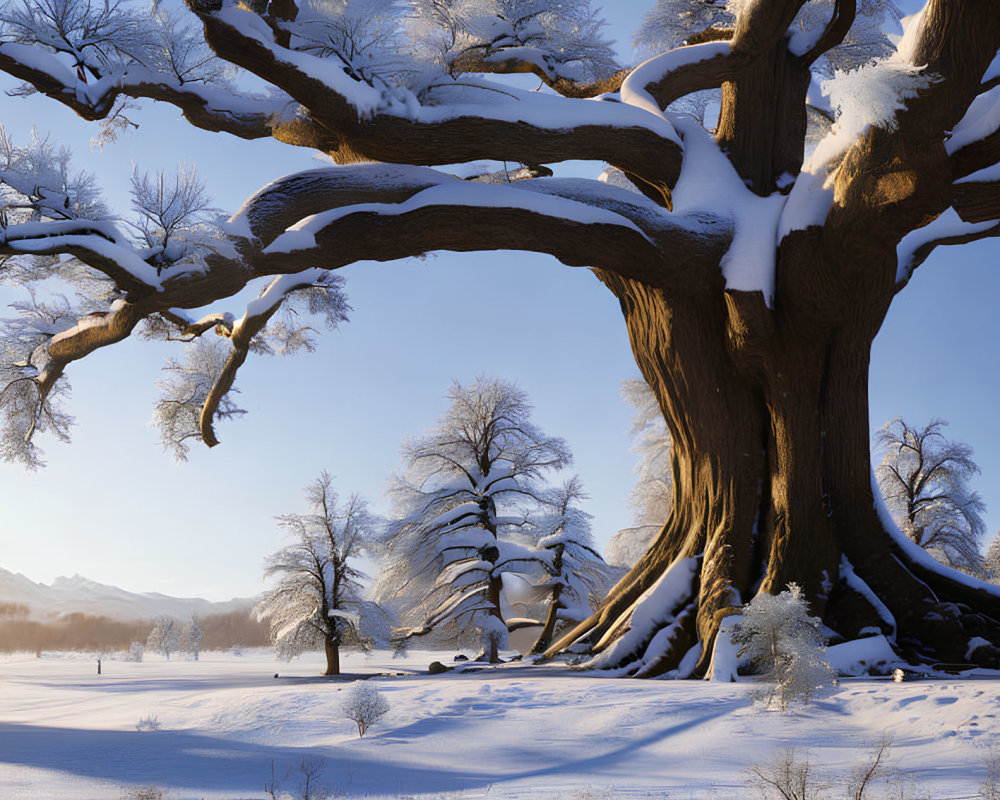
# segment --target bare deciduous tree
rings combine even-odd
[[[149,634],[145,646],[146,650],[163,654],[168,661],[171,654],[178,649],[179,639],[179,627],[175,619],[165,616],[156,618],[153,628]]]
[[[364,501],[355,494],[341,504],[328,474],[324,471],[305,491],[310,513],[278,516],[279,524],[294,541],[268,558],[264,575],[279,579],[276,584],[256,606],[258,617],[268,620],[272,637],[279,655],[289,658],[306,650],[323,648],[326,656],[326,675],[340,674],[340,647],[351,640],[361,643],[386,626],[376,605],[363,599],[361,580],[363,576],[352,563],[372,536],[374,523]]]
[[[29,441],[45,427],[62,434],[52,401],[69,364],[128,336],[145,320],[175,339],[221,331],[231,348],[226,366],[201,404],[200,439],[216,444],[213,421],[258,335],[291,292],[321,285],[328,272],[354,262],[398,259],[437,250],[521,249],[550,254],[566,265],[591,268],[620,304],[641,374],[654,392],[670,433],[674,504],[652,546],[593,615],[552,645],[551,654],[575,641],[615,655],[615,666],[631,672],[671,672],[692,652],[697,675],[708,671],[721,621],[756,591],[775,594],[792,580],[801,585],[813,612],[848,639],[891,614],[899,652],[913,660],[962,660],[972,636],[990,641],[972,654],[980,664],[1000,664],[1000,595],[914,558],[887,530],[876,509],[870,477],[867,374],[871,344],[891,304],[935,247],[970,243],[1000,233],[997,49],[1000,44],[1000,0],[929,0],[894,44],[878,26],[892,3],[864,0],[760,0],[728,3],[662,2],[654,12],[668,34],[643,35],[656,55],[634,69],[618,68],[600,39],[600,22],[584,1],[551,5],[513,0],[487,4],[430,0],[393,6],[399,25],[389,37],[377,33],[392,22],[372,13],[370,31],[340,33],[323,18],[321,5],[293,0],[185,0],[192,21],[163,53],[162,23],[136,7],[85,0],[13,0],[0,22],[0,69],[90,120],[116,119],[123,101],[157,100],[175,105],[191,125],[245,139],[267,138],[321,152],[338,164],[278,179],[252,196],[224,228],[226,238],[190,249],[173,262],[150,259],[113,224],[66,211],[49,191],[17,190],[37,220],[7,224],[0,237],[0,256],[72,256],[115,284],[98,315],[77,313],[58,331],[40,329],[28,363],[7,374],[5,455],[38,463]],[[220,304],[254,280],[270,284],[264,296],[228,325],[222,308],[209,321],[189,319],[185,310]],[[610,182],[549,177],[551,164],[570,160],[604,161],[618,171]],[[500,179],[456,177],[440,166],[484,159],[524,165]],[[538,75],[547,92],[531,92],[490,80],[491,73]],[[267,91],[250,95],[227,82],[229,65],[259,77]],[[208,57],[194,74],[181,66],[181,45]],[[713,91],[719,113],[709,120],[705,103],[675,103]],[[635,616],[657,621],[642,638],[627,633]]]
[[[610,563],[632,567],[647,550],[669,515],[673,494],[670,466],[670,437],[656,398],[646,383],[635,379],[622,381],[621,396],[635,409],[630,434],[633,443],[632,449],[639,458],[633,469],[636,481],[629,495],[629,501],[633,511],[633,526],[619,531],[611,538],[605,553]]]
[[[948,440],[941,431],[945,421],[935,419],[922,428],[910,426],[900,417],[886,424],[878,434],[877,441],[884,450],[882,461],[876,471],[879,485],[887,505],[903,532],[912,540],[944,563],[977,575],[984,575],[980,544],[986,531],[982,516],[986,508],[979,495],[969,487],[969,480],[981,471],[972,459],[973,449],[967,444]]]

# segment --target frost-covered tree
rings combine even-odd
[[[179,632],[177,650],[182,653],[190,654],[194,660],[198,660],[202,642],[204,635],[204,630],[196,614],[192,614],[191,618],[182,626]]]
[[[594,547],[589,515],[577,505],[587,497],[578,476],[574,476],[558,487],[548,491],[541,498],[550,511],[548,515],[539,517],[534,524],[538,538],[534,551],[545,576],[534,585],[535,596],[547,605],[547,613],[540,632],[529,652],[542,653],[550,646],[559,624],[578,623],[588,617],[610,587],[615,574]]]
[[[154,622],[154,626],[146,639],[145,650],[162,654],[168,661],[172,652],[177,651],[179,643],[179,627],[175,619],[165,616],[159,616]]]
[[[606,553],[609,563],[632,567],[646,551],[667,520],[673,497],[670,469],[670,436],[656,398],[647,383],[636,379],[622,381],[621,395],[634,411],[630,435],[633,443],[632,450],[639,458],[633,470],[637,480],[629,494],[629,501],[633,511],[633,526],[619,531],[609,541]]]
[[[341,712],[344,717],[355,722],[358,728],[359,738],[363,737],[366,731],[388,712],[390,707],[388,701],[378,690],[377,686],[372,681],[357,681],[344,691],[341,706]]]
[[[125,656],[125,660],[129,662],[142,662],[145,649],[144,643],[137,641],[133,641],[130,645],[128,651]]]
[[[110,287],[96,309],[28,307],[5,371],[3,454],[36,464],[34,437],[45,429],[64,436],[69,421],[58,405],[68,365],[141,329],[176,340],[221,332],[227,360],[206,393],[187,391],[167,399],[199,408],[188,430],[209,445],[218,442],[212,426],[238,370],[293,291],[320,299],[333,322],[344,316],[333,271],[347,264],[397,259],[438,250],[532,250],[595,272],[621,307],[640,372],[657,398],[672,440],[673,509],[652,546],[593,614],[549,649],[581,641],[633,673],[666,673],[695,658],[694,674],[707,673],[721,621],[759,586],[772,594],[797,581],[815,614],[848,639],[891,614],[898,649],[912,660],[962,660],[973,637],[990,641],[972,654],[982,664],[1000,665],[1000,594],[928,563],[894,537],[877,512],[871,479],[867,385],[870,346],[893,300],[935,247],[977,241],[1000,233],[1000,65],[1000,0],[929,0],[895,39],[893,6],[877,0],[772,0],[660,3],[651,16],[683,32],[649,38],[650,60],[618,69],[586,0],[567,2],[419,0],[413,3],[321,3],[310,0],[189,0],[176,18],[138,3],[85,0],[11,0],[0,21],[0,69],[90,120],[127,126],[128,103],[154,100],[174,105],[193,126],[243,139],[268,139],[322,153],[336,163],[276,180],[255,193],[227,223],[177,250],[149,248],[113,223],[76,211],[68,191],[4,178],[30,219],[9,215],[0,238],[0,256],[16,256],[21,281],[66,255]],[[607,181],[550,177],[550,164],[583,160],[609,164]],[[455,177],[448,164],[496,160],[499,174]],[[244,311],[226,300],[253,282],[269,288]],[[527,72],[539,77],[545,91],[525,91],[494,76]]]
[[[290,658],[306,650],[324,649],[326,657],[326,675],[340,674],[340,647],[352,641],[369,646],[371,641],[387,639],[388,625],[376,604],[364,599],[361,580],[365,577],[353,564],[375,534],[375,521],[362,498],[354,494],[342,503],[326,471],[304,489],[309,513],[282,515],[276,520],[293,542],[271,555],[266,561],[265,576],[278,579],[256,607],[258,617],[267,621],[279,657]]]
[[[531,547],[514,539],[512,531],[532,524],[524,509],[544,503],[542,479],[546,473],[566,466],[572,457],[564,440],[547,436],[530,421],[531,406],[525,392],[507,381],[480,376],[467,386],[455,382],[448,392],[449,407],[433,429],[403,445],[404,469],[391,484],[396,522],[391,537],[386,564],[374,592],[382,602],[403,599],[412,605],[403,615],[415,624],[401,632],[404,637],[424,635],[452,622],[460,629],[473,628],[482,632],[483,657],[494,663],[499,660],[499,650],[506,646],[508,631],[503,608],[503,574],[530,570],[541,558]]]
[[[885,452],[876,472],[879,486],[887,506],[900,528],[909,538],[947,565],[978,575],[983,574],[983,560],[980,546],[986,529],[982,516],[986,507],[980,496],[968,486],[971,478],[980,471],[973,459],[973,447],[947,439],[940,430],[948,423],[935,419],[922,428],[911,426],[898,417],[884,425],[877,437],[877,443]]]
[[[1000,534],[994,536],[991,542],[987,548],[983,559],[985,571],[989,580],[994,583],[1000,585]]]
[[[817,692],[833,683],[834,673],[824,658],[825,647],[821,619],[809,615],[807,602],[800,588],[793,583],[779,595],[759,594],[743,608],[742,617],[730,635],[732,642],[739,647],[738,656],[760,671],[768,686],[755,695],[767,703],[776,700],[784,709],[790,701],[808,702]]]

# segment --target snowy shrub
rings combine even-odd
[[[821,622],[818,618],[809,616],[806,601],[798,585],[791,583],[786,591],[778,595],[761,594],[743,608],[743,618],[732,634],[733,643],[740,646],[739,657],[750,662],[758,668],[770,685],[751,695],[769,705],[775,699],[783,709],[792,701],[808,702],[818,691],[834,683],[834,671],[824,659],[825,643],[821,633]]]
[[[317,758],[304,758],[298,765],[289,768],[284,777],[284,786],[275,775],[274,764],[272,760],[270,770],[271,774],[270,779],[264,786],[265,795],[272,800],[325,800],[331,800],[335,795],[318,786],[324,767],[324,760]],[[289,789],[287,783],[291,780],[297,781],[296,789]]]
[[[887,764],[892,742],[891,737],[884,735],[881,739],[875,742],[855,768],[845,776],[824,774],[817,771],[807,755],[790,748],[778,751],[770,763],[764,766],[756,765],[749,767],[747,785],[756,789],[760,797],[787,800],[832,800],[839,797],[849,800],[932,800],[929,796],[918,793],[913,783],[902,772]],[[883,791],[876,791],[876,786],[881,786]]]
[[[342,716],[353,721],[357,724],[359,732],[359,738],[364,736],[366,730],[378,721],[389,709],[389,703],[378,690],[376,685],[369,682],[360,681],[353,684],[346,692],[341,705]]]
[[[807,754],[800,756],[793,748],[781,749],[767,766],[752,765],[749,769],[748,785],[758,790],[764,798],[779,797],[785,800],[818,800],[824,797],[827,784],[818,779]]]
[[[135,727],[137,731],[141,732],[161,730],[161,724],[155,715],[149,715],[148,717],[140,718]]]
[[[992,745],[986,752],[986,756],[984,760],[985,770],[985,777],[979,788],[977,797],[981,800],[1000,800],[1000,746]]]
[[[167,800],[167,796],[161,788],[154,786],[146,786],[142,787],[128,787],[122,789],[121,800]]]
[[[564,792],[560,796],[560,800],[614,800],[615,796],[615,790],[613,786],[609,787],[600,787],[586,786]]]
[[[144,646],[141,642],[135,641],[131,643],[131,644],[125,658],[126,662],[142,662],[144,653]]]

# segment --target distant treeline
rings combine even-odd
[[[0,603],[0,652],[59,650],[77,650],[107,652],[127,651],[133,641],[144,644],[154,625],[152,621],[125,621],[79,613],[64,615],[50,622],[40,622],[27,619],[29,609],[18,604]],[[208,616],[198,620],[205,633],[201,645],[201,650],[227,650],[235,646],[252,647],[266,646],[270,644],[266,623],[258,622],[248,610]]]

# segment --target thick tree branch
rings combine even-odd
[[[49,394],[70,363],[83,358],[99,349],[119,342],[127,338],[135,327],[149,313],[143,303],[118,302],[110,312],[103,314],[87,314],[73,327],[53,337],[47,347],[47,359],[35,381],[38,387],[39,398],[43,401]]]
[[[276,101],[233,95],[222,88],[195,82],[180,83],[176,78],[137,66],[130,67],[124,74],[110,76],[95,83],[85,83],[55,55],[42,52],[39,48],[15,43],[2,43],[0,47],[0,70],[31,85],[38,91],[68,107],[83,118],[92,121],[105,119],[112,111],[119,96],[166,102],[180,109],[186,119],[195,127],[214,132],[225,132],[244,139],[275,138],[290,144],[326,149],[334,144],[328,132],[308,120],[300,118]]]
[[[606,93],[618,91],[624,79],[630,73],[625,69],[619,70],[607,78],[587,83],[576,81],[560,76],[548,65],[527,59],[512,52],[508,52],[510,48],[493,49],[483,46],[471,49],[461,54],[451,65],[454,70],[466,73],[497,74],[534,74],[545,84],[562,96],[572,98],[591,98]]]
[[[811,64],[826,52],[842,42],[847,35],[856,18],[856,0],[835,0],[833,14],[830,22],[819,37],[816,42],[801,58],[803,63]]]
[[[309,109],[310,117],[336,137],[337,145],[327,150],[336,162],[345,164],[365,160],[424,165],[447,164],[485,158],[531,164],[559,162],[571,159],[608,160],[656,185],[671,186],[679,174],[681,151],[679,140],[669,122],[621,104],[555,97],[504,89],[498,92],[483,86],[481,102],[422,107],[404,91],[374,86],[350,73],[346,65],[280,47],[273,39],[272,31],[252,12],[233,8],[207,9],[192,5],[204,23],[207,41],[220,56],[275,84]],[[653,150],[660,155],[653,161],[647,157]]]
[[[986,0],[971,6],[951,0],[929,0],[920,20],[900,45],[900,56],[913,65],[922,66],[933,82],[896,115],[895,131],[873,126],[848,152],[839,168],[835,183],[834,204],[827,221],[826,236],[838,238],[848,249],[859,248],[857,257],[849,256],[844,263],[869,259],[874,249],[891,245],[946,211],[952,204],[953,167],[944,143],[947,134],[955,128],[978,95],[982,77],[1000,45],[1000,0]]]
[[[362,184],[368,179],[373,201],[321,211],[312,203],[300,205],[297,210],[310,215],[269,242],[252,262],[261,273],[295,272],[315,264],[332,269],[360,260],[390,260],[437,250],[470,251],[496,249],[524,249],[547,253],[570,266],[598,266],[618,274],[661,284],[671,281],[680,287],[705,279],[705,251],[719,257],[729,244],[730,230],[714,218],[687,219],[669,214],[640,196],[592,181],[544,179],[527,180],[504,186],[461,181],[428,169],[406,169],[405,199],[387,203],[385,164],[332,169],[323,177],[316,170],[303,177],[317,187],[312,200],[329,200],[338,195],[338,175],[345,174],[345,196],[357,197]],[[285,189],[277,184],[250,201],[243,212],[248,219]],[[275,234],[274,226],[268,226],[268,235]],[[425,184],[416,190],[422,175]]]
[[[719,87],[726,81],[734,79],[750,61],[746,53],[734,53],[731,42],[724,40],[714,40],[707,42],[678,48],[648,60],[634,70],[622,84],[622,98],[624,102],[646,108],[656,114],[681,97],[694,92]]]
[[[248,305],[245,315],[233,325],[230,337],[232,348],[221,373],[205,399],[199,419],[200,434],[207,447],[213,447],[220,443],[214,432],[214,421],[221,402],[232,388],[238,371],[248,356],[253,339],[264,330],[271,319],[278,311],[288,294],[298,289],[316,284],[324,274],[322,270],[313,269],[293,276],[283,276],[275,279],[259,299]]]
[[[968,179],[956,182],[952,187],[952,202],[956,212],[964,222],[973,223],[985,222],[991,220],[1000,220],[1000,168],[996,168],[992,171],[997,174],[997,178],[993,180],[974,180]]]
[[[1000,120],[995,110],[1000,107],[1000,87],[995,87],[976,96],[959,125],[952,131],[945,145],[950,159],[953,177],[957,179],[966,178],[974,173],[1000,163]]]
[[[736,21],[736,27],[732,40],[732,49],[734,53],[754,58],[771,51],[786,35],[791,24],[807,0],[760,0],[756,2],[746,3]]]
[[[977,222],[964,222],[954,210],[950,209],[931,223],[914,231],[905,237],[897,247],[899,265],[895,290],[897,294],[908,282],[912,272],[924,262],[938,246],[966,244],[988,238],[1000,237],[1000,222],[993,220]]]
[[[156,267],[144,261],[112,223],[85,219],[73,219],[12,225],[0,230],[0,255],[49,255],[70,254],[111,278],[121,290],[139,295],[149,294],[162,284]]]

